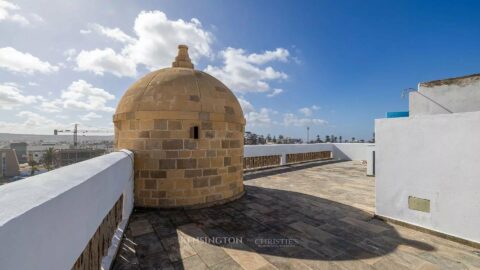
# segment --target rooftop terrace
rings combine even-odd
[[[194,210],[149,210],[135,209],[132,216],[112,269],[480,269],[480,250],[402,226],[389,224],[374,218],[374,178],[365,176],[365,167],[359,162],[351,161],[312,167],[274,175],[258,177],[245,181],[246,194],[239,200],[220,206]]]

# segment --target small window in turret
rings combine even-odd
[[[197,126],[193,126],[195,127],[191,127],[190,133],[190,137],[193,139],[199,139],[199,127]]]

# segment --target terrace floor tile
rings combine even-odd
[[[480,269],[480,250],[412,229],[387,223],[373,218],[374,204],[374,178],[365,176],[366,168],[359,162],[342,162],[313,167],[266,176],[252,177],[245,181],[246,194],[234,202],[209,208],[192,210],[161,210],[135,209],[112,269],[342,269]]]

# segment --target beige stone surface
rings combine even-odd
[[[135,152],[135,186],[134,190],[136,206],[165,208],[198,206],[227,201],[243,192],[242,160],[243,156],[243,136],[245,121],[241,107],[235,96],[223,83],[206,73],[194,69],[188,56],[188,47],[180,45],[178,55],[170,68],[161,69],[148,74],[136,82],[125,92],[118,105],[113,119],[115,127],[115,148],[120,149],[125,148]],[[198,139],[194,135],[194,128],[198,128]]]
[[[480,269],[480,250],[429,234],[389,223],[373,218],[375,178],[365,176],[366,168],[358,162],[342,162],[267,176],[245,181],[246,195],[230,203],[209,208],[189,210],[168,210],[160,209],[136,210],[131,217],[132,222],[149,222],[154,232],[145,226],[146,235],[134,236],[131,227],[127,228],[121,250],[116,259],[113,269],[226,269],[333,269],[346,270],[369,269]],[[170,243],[153,250],[164,239],[170,239]],[[232,237],[242,242],[224,242],[225,237]],[[189,250],[188,257],[182,259],[182,249]],[[220,240],[217,242],[201,241],[206,238]],[[185,243],[185,240],[195,252],[193,252]],[[293,242],[285,243],[286,239]],[[156,268],[150,265],[162,266]],[[167,257],[173,255],[172,260]]]

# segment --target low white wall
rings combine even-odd
[[[480,169],[479,162],[480,144],[478,140],[480,136],[480,112],[420,116],[408,118],[384,119],[376,120],[376,214],[409,223],[476,242],[480,242],[480,195]],[[410,210],[408,206],[408,196],[412,196],[430,200],[430,213]]]
[[[71,268],[84,249],[104,218],[122,194],[124,199],[123,210],[124,225],[133,208],[133,153],[123,150],[58,169],[9,184],[0,186],[0,270],[27,270],[36,269],[63,270]],[[102,262],[108,267],[110,262]],[[109,256],[113,255],[109,249]]]
[[[375,144],[365,143],[334,143],[333,155],[336,159],[347,160],[368,160],[369,149],[374,148]]]
[[[319,143],[315,144],[283,144],[261,145],[245,145],[244,150],[244,157],[249,157],[275,155],[282,155],[283,158],[286,154],[297,153],[302,153],[324,151],[332,151],[333,158],[339,160],[367,160],[367,149],[374,146],[373,144],[359,143]]]

